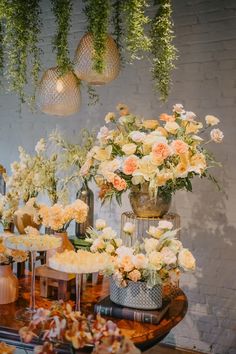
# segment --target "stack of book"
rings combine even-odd
[[[139,310],[120,306],[116,304],[111,301],[109,295],[103,299],[95,305],[94,309],[95,313],[98,313],[104,316],[109,316],[119,318],[136,321],[154,324],[158,324],[167,312],[170,306],[170,301],[164,301],[162,308],[155,310]]]

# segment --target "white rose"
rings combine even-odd
[[[136,131],[134,131],[130,133],[129,136],[133,141],[138,143],[141,142],[142,142],[146,135],[144,132]]]
[[[130,222],[126,222],[123,228],[123,231],[128,234],[130,234],[130,235],[134,233],[135,229],[135,225],[134,224]]]
[[[208,125],[212,126],[217,125],[220,121],[218,118],[212,115],[206,115],[205,120]]]
[[[132,257],[133,255],[134,250],[131,248],[124,246],[119,246],[121,247],[117,248],[116,253],[117,254],[119,258],[121,258],[125,256],[129,256]]]
[[[131,143],[123,145],[122,150],[126,155],[131,155],[135,153],[137,146],[137,145],[133,143]]]
[[[224,136],[223,132],[219,129],[214,129],[210,132],[210,136],[213,141],[217,143],[221,143],[224,137]]]
[[[157,270],[160,270],[162,267],[163,261],[163,257],[161,253],[156,251],[152,251],[148,256],[149,257],[149,261],[151,264],[151,265],[155,266]]]
[[[184,108],[182,104],[181,104],[175,104],[173,107],[173,112],[180,113],[186,112],[184,110]]]
[[[134,265],[137,269],[143,269],[147,267],[148,261],[148,260],[145,255],[140,253],[141,254],[137,254],[133,256],[132,261]]]
[[[148,231],[146,232],[153,237],[158,239],[162,236],[163,232],[163,230],[161,230],[157,227],[153,226],[150,226]]]
[[[157,239],[151,238],[149,239],[144,239],[144,245],[146,253],[148,253],[148,254],[153,251],[156,250],[159,244],[159,241]]]
[[[173,227],[173,223],[169,221],[165,220],[161,220],[160,222],[159,220],[158,227],[161,229],[166,229],[171,230]]]
[[[97,230],[103,230],[106,226],[106,221],[103,219],[97,219],[95,223],[95,226]]]
[[[116,247],[120,247],[122,244],[122,239],[118,238],[115,238],[114,242],[115,240]]]
[[[163,250],[162,248],[161,253],[163,258],[163,262],[168,265],[173,264],[175,264],[177,260],[177,258],[175,254],[172,250],[167,247],[163,247]]]
[[[115,249],[113,245],[109,244],[106,246],[106,252],[110,254],[114,252]]]
[[[186,271],[191,271],[195,270],[196,264],[195,258],[194,258],[192,254],[188,249],[184,248],[179,252],[178,258],[178,262],[180,267],[184,269]]]
[[[90,246],[90,250],[93,252],[96,252],[97,250],[101,250],[105,248],[105,246],[106,246],[104,241],[100,238],[96,238],[98,239],[95,239],[91,247]]]
[[[101,237],[108,240],[109,239],[114,239],[116,236],[116,232],[110,227],[106,227],[102,230],[102,234]]]
[[[180,130],[180,126],[175,122],[167,122],[164,127],[168,132],[172,134],[176,134],[178,130],[179,128]]]

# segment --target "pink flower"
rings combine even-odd
[[[170,149],[167,143],[158,142],[154,144],[152,148],[153,157],[158,160],[163,160],[167,158],[171,153]]]
[[[185,154],[188,150],[188,144],[187,144],[181,140],[174,140],[171,144],[171,146],[175,153],[180,154]]]
[[[167,122],[171,122],[175,121],[175,117],[171,115],[169,115],[165,113],[164,113],[160,115],[160,120],[163,121]]]
[[[129,156],[124,162],[123,171],[126,175],[131,175],[138,167],[138,157],[134,155]]]
[[[127,188],[127,184],[125,180],[117,175],[115,175],[112,183],[113,183],[114,188],[118,190],[119,191],[125,190]]]

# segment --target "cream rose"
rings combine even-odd
[[[206,115],[205,119],[206,123],[207,124],[211,126],[217,125],[220,121],[218,118],[213,115]]]
[[[157,270],[160,270],[162,267],[163,261],[163,257],[161,253],[157,251],[152,251],[148,256],[150,264],[156,267]]]
[[[160,220],[158,224],[158,227],[161,229],[166,229],[171,230],[173,227],[173,223],[169,221],[165,220]]]
[[[132,281],[136,282],[140,280],[141,278],[141,273],[137,270],[136,269],[132,271],[128,274],[129,279]]]
[[[132,260],[134,265],[137,269],[142,269],[146,268],[146,267],[148,263],[148,261],[145,255],[140,253],[141,254],[134,255]]]
[[[194,258],[192,254],[188,249],[184,248],[179,252],[178,258],[178,262],[180,266],[181,267],[186,271],[191,271],[195,270],[196,264],[195,258]]]
[[[134,131],[130,133],[129,136],[134,142],[138,143],[142,142],[146,135],[144,132],[136,131]]]
[[[159,244],[159,241],[158,240],[153,238],[148,238],[150,239],[144,239],[144,247],[147,254],[151,253],[152,251],[156,250]]]
[[[105,227],[102,231],[102,236],[103,238],[108,240],[109,239],[114,239],[116,236],[116,232],[110,227]]]
[[[150,226],[148,231],[147,232],[148,234],[157,239],[159,239],[162,235],[164,232],[164,231],[159,229],[159,228],[154,226]]]
[[[164,127],[166,131],[172,134],[176,134],[177,132],[180,128],[180,126],[175,122],[167,122]]]
[[[212,140],[213,141],[217,143],[221,143],[224,137],[224,136],[223,132],[219,129],[214,129],[210,132],[210,136]]]
[[[146,129],[156,129],[159,125],[158,121],[156,120],[150,119],[152,120],[144,120],[142,123],[143,127]]]
[[[131,143],[123,145],[122,150],[126,155],[130,155],[134,154],[137,148],[137,145],[133,143]]]
[[[111,122],[115,120],[115,113],[114,112],[110,112],[106,114],[105,118],[105,122],[107,123]]]

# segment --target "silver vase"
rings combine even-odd
[[[144,185],[140,189],[136,188],[131,189],[129,196],[131,206],[134,213],[137,217],[146,218],[158,218],[164,216],[169,210],[171,203],[171,197],[169,196],[163,197],[157,194],[156,198],[151,196],[148,189],[148,186]]]
[[[83,239],[85,238],[86,230],[88,227],[92,227],[94,223],[94,194],[92,190],[88,187],[88,183],[84,182],[81,188],[76,195],[77,199],[79,199],[86,203],[89,207],[88,215],[86,221],[83,223],[76,223],[75,230],[75,234],[77,238]]]

